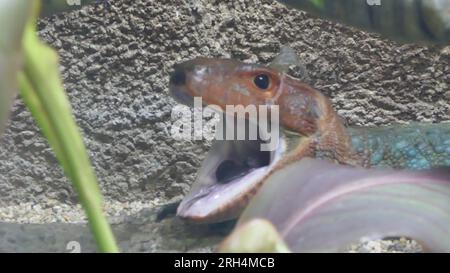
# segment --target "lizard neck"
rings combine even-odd
[[[291,148],[293,152],[285,158],[286,164],[304,157],[313,157],[327,159],[342,164],[367,167],[364,158],[353,149],[351,139],[346,128],[341,119],[334,110],[330,100],[317,90],[286,75],[283,81],[283,91],[279,98],[280,112],[280,120],[283,125],[288,131],[292,131],[293,138],[297,137],[299,140]]]

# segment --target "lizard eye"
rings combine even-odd
[[[254,81],[255,85],[259,88],[264,90],[268,88],[270,83],[269,77],[265,74],[257,74],[259,75],[255,76]]]

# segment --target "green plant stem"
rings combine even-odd
[[[58,67],[58,56],[52,49],[39,41],[35,29],[34,19],[26,28],[23,41],[24,69],[20,72],[18,77],[21,96],[47,138],[66,174],[71,179],[80,201],[85,211],[100,252],[119,252],[111,229],[103,212],[103,203],[100,190],[80,133],[71,112],[71,108],[60,78]]]

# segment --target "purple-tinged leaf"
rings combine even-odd
[[[405,236],[416,240],[429,252],[450,252],[450,172],[446,170],[412,171],[372,170],[349,167],[307,158],[292,164],[273,174],[250,203],[238,222],[237,229],[248,221],[257,218],[267,219],[273,224],[292,252],[333,252],[342,251],[352,243],[370,239]]]

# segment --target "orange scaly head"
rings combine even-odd
[[[231,59],[218,59],[199,58],[182,63],[175,66],[175,70],[171,77],[172,93],[176,99],[184,95],[179,93],[188,94],[190,97],[201,96],[206,103],[217,105],[224,109],[226,105],[241,105],[246,106],[251,104],[256,105],[260,105],[265,104],[267,100],[276,97],[280,84],[281,73],[262,66],[242,63]]]
[[[217,222],[237,217],[260,187],[273,172],[296,160],[306,157],[322,157],[342,163],[355,165],[349,138],[341,121],[332,108],[330,100],[316,90],[278,70],[255,64],[248,64],[233,60],[199,58],[176,65],[170,79],[170,92],[175,99],[182,103],[191,105],[194,97],[201,97],[205,104],[218,106],[225,111],[227,106],[272,105],[279,105],[279,123],[281,127],[278,145],[274,151],[266,152],[259,149],[260,140],[254,141],[240,141],[236,140],[216,141],[205,159],[190,193],[185,198],[178,208],[177,215],[187,219],[199,222]]]
[[[325,126],[336,117],[329,100],[319,92],[295,79],[281,72],[262,65],[248,64],[229,59],[218,59],[198,58],[176,65],[175,70],[171,77],[171,92],[173,97],[182,103],[191,104],[193,97],[202,97],[204,103],[216,105],[225,110],[226,105],[241,105],[245,106],[252,105],[280,105],[280,124],[286,129],[305,135],[310,135]]]

